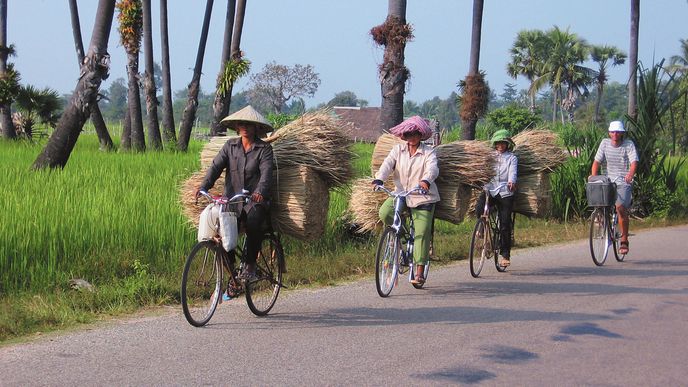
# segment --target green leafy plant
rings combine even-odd
[[[526,129],[534,128],[542,122],[541,114],[538,111],[532,112],[527,108],[512,104],[504,107],[493,110],[487,114],[486,119],[492,124],[497,127],[509,130],[512,135],[514,135]]]

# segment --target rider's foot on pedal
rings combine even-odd
[[[425,280],[424,275],[424,265],[417,265],[416,268],[416,273],[411,281],[412,284],[424,284]]]
[[[500,266],[504,267],[508,267],[510,264],[510,259],[511,258],[500,255]]]
[[[258,276],[256,276],[256,271],[255,264],[249,264],[247,263],[244,268],[242,272],[239,276],[241,279],[248,280],[254,279]]]

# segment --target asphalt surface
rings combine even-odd
[[[498,274],[493,265],[484,267],[481,279],[472,278],[465,260],[443,268],[433,267],[425,289],[417,290],[403,280],[386,300],[377,296],[373,279],[328,288],[283,292],[269,317],[254,318],[242,298],[223,303],[206,328],[194,328],[185,321],[180,307],[169,309],[156,316],[129,318],[0,348],[0,386],[56,385],[516,385],[591,385],[622,386],[687,385],[688,339],[683,329],[688,327],[688,225],[637,232],[631,239],[631,252],[623,263],[616,262],[612,254],[604,267],[593,266],[586,240],[560,245],[515,251],[508,272]]]

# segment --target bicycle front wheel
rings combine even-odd
[[[604,265],[608,254],[610,243],[609,227],[607,213],[605,208],[595,208],[591,216],[590,233],[590,250],[592,259],[596,266],[600,266]]]
[[[394,229],[386,227],[381,235],[376,254],[376,287],[378,294],[382,297],[387,297],[391,292],[396,283],[398,274],[399,262],[399,256],[401,252],[401,245]]]
[[[262,242],[256,261],[256,278],[247,281],[245,285],[246,291],[246,300],[249,308],[256,316],[265,316],[274,306],[282,286],[283,267],[285,267],[283,247],[277,237],[272,233],[265,236]]]
[[[186,261],[182,277],[181,292],[181,301],[184,314],[188,322],[192,325],[198,327],[204,326],[212,317],[217,307],[220,297],[222,281],[222,253],[218,245],[210,241],[203,241],[194,246]]]
[[[471,240],[471,243],[469,251],[469,261],[470,273],[474,278],[478,278],[484,265],[485,260],[489,259],[490,251],[490,242],[489,244],[490,237],[486,221],[482,218],[479,218],[475,225]]]

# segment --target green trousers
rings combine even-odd
[[[429,259],[430,244],[432,237],[432,224],[435,206],[433,204],[430,210],[426,209],[422,209],[410,208],[412,218],[413,218],[415,232],[414,247],[414,252],[413,256],[415,264],[426,264]],[[379,212],[380,219],[387,225],[392,225],[394,217],[394,205],[393,198],[389,197],[381,206]]]

